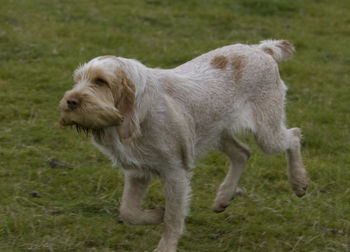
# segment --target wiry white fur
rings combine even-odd
[[[164,233],[156,251],[175,251],[178,240],[184,229],[184,220],[189,203],[190,184],[190,171],[194,166],[195,158],[209,150],[218,149],[225,153],[230,159],[230,170],[219,190],[212,209],[219,212],[224,210],[235,194],[239,178],[250,155],[249,149],[235,139],[234,134],[244,130],[252,132],[263,151],[268,154],[273,154],[286,151],[289,162],[289,177],[294,190],[300,196],[305,193],[307,182],[306,172],[301,161],[300,148],[300,136],[298,129],[286,129],[284,122],[284,103],[286,88],[279,75],[277,61],[283,60],[291,54],[291,49],[286,42],[268,40],[256,45],[232,45],[223,47],[202,55],[173,69],[166,70],[149,68],[137,61],[123,58],[97,58],[82,66],[77,72],[89,71],[90,66],[102,68],[107,74],[112,75],[118,69],[122,69],[135,86],[136,92],[134,111],[141,130],[141,135],[126,144],[119,140],[116,126],[105,128],[103,136],[93,137],[93,143],[112,160],[113,164],[119,164],[126,177],[126,184],[121,209],[121,214],[125,221],[135,224],[155,224],[164,221]],[[166,199],[165,213],[163,209],[143,210],[140,205],[152,173],[159,176],[163,180]],[[215,57],[221,57],[221,61],[215,62]]]
[[[264,40],[259,43],[258,47],[264,50],[264,49],[269,48],[273,51],[275,60],[278,62],[285,60],[295,51],[294,45],[293,47],[288,41],[282,41],[285,43],[283,44],[282,45],[280,40]]]

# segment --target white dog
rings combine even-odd
[[[289,180],[297,196],[304,196],[308,184],[307,174],[303,165],[300,150],[300,142],[301,134],[299,128],[287,129],[285,125],[284,107],[286,87],[280,77],[277,62],[286,59],[294,50],[293,46],[286,40],[268,40],[256,45],[245,45],[239,44],[223,47],[202,55],[176,68],[167,70],[148,68],[136,60],[110,56],[98,57],[78,68],[74,74],[75,85],[72,90],[66,92],[60,103],[62,127],[74,125],[79,129],[91,130],[93,144],[109,157],[114,165],[119,165],[125,176],[125,184],[120,211],[123,221],[133,224],[158,224],[164,222],[164,231],[156,251],[176,251],[178,241],[184,230],[184,220],[188,210],[190,189],[190,175],[196,157],[210,150],[217,149],[226,154],[230,161],[230,167],[227,175],[220,187],[213,205],[213,211],[223,212],[236,193],[238,181],[250,155],[250,150],[233,136],[244,129],[252,132],[258,144],[266,154],[287,153]],[[166,207],[145,210],[140,207],[152,175],[158,175],[163,182],[166,201]]]

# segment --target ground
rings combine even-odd
[[[123,183],[122,173],[110,166],[110,162],[90,144],[89,138],[72,131],[58,129],[59,116],[58,103],[64,92],[72,86],[72,72],[80,64],[98,55],[115,55],[137,59],[151,67],[171,68],[207,51],[233,43],[256,43],[265,39],[287,39],[296,46],[296,54],[286,62],[280,64],[281,76],[289,87],[287,107],[288,126],[302,128],[304,137],[302,146],[303,156],[311,181],[307,195],[300,199],[294,195],[287,181],[286,162],[283,154],[271,157],[263,155],[249,135],[243,135],[239,138],[251,147],[253,154],[239,184],[246,192],[244,196],[236,198],[223,214],[214,214],[210,208],[217,189],[227,170],[228,161],[221,153],[213,153],[198,162],[192,182],[193,194],[190,216],[186,220],[187,230],[179,245],[180,251],[350,251],[350,191],[349,187],[350,169],[350,81],[349,77],[350,55],[350,21],[348,1],[315,0],[311,1],[261,0],[185,1],[155,0],[85,1],[3,0],[1,4],[0,21],[0,251],[153,251],[161,235],[161,226],[151,227],[126,226],[117,222]],[[145,208],[164,204],[160,182],[154,181],[145,203]]]

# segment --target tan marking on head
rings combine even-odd
[[[102,69],[97,67],[90,67],[87,72],[87,77],[86,75],[87,80],[88,80],[93,83],[98,79],[101,79],[107,82],[111,81],[110,80],[110,76],[109,78]]]
[[[122,115],[124,119],[122,124],[118,128],[118,133],[120,138],[122,142],[129,142],[140,134],[140,127],[134,111],[135,93],[135,86],[133,82],[128,78],[123,70],[119,69],[115,72],[116,77],[112,87],[112,91],[115,101],[115,105]]]
[[[274,53],[272,49],[267,47],[264,47],[263,50],[264,52],[272,56],[272,58],[276,59],[275,58],[275,57]]]
[[[134,104],[135,96],[135,86],[133,82],[127,78],[125,72],[121,70],[118,70],[116,74],[119,81],[118,99],[116,102],[116,106],[121,113],[124,114],[131,110]]]
[[[111,59],[117,59],[117,57],[112,55],[107,55],[103,56],[99,56],[98,59],[98,60]]]
[[[237,83],[241,80],[242,76],[242,72],[245,65],[245,56],[241,55],[237,55],[233,57],[232,62],[232,66],[234,70],[234,77],[235,83]]]
[[[114,77],[111,83],[111,88],[114,99],[115,108],[116,107],[118,108],[122,95],[123,87],[123,79],[127,78],[126,77],[125,72],[119,69],[115,72],[115,79]]]
[[[224,69],[226,66],[228,62],[228,60],[225,56],[221,55],[222,56],[217,56],[212,59],[210,63],[214,68],[220,69]]]
[[[102,68],[94,66],[91,66],[86,69],[85,66],[83,66],[79,68],[74,72],[74,81],[77,83],[83,80],[91,82],[94,82],[95,79],[100,78],[106,80],[106,75]]]

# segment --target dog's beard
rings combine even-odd
[[[104,129],[102,128],[87,128],[78,124],[74,124],[74,126],[71,126],[75,128],[78,134],[86,134],[84,135],[89,136],[91,132],[94,136],[100,137],[104,135]]]
[[[108,107],[106,106],[102,108],[98,107],[86,109],[79,109],[72,111],[66,110],[62,110],[61,112],[60,127],[64,128],[68,127],[75,128],[78,133],[84,133],[88,136],[90,132],[97,135],[100,135],[104,128],[114,126],[120,125],[123,119],[118,110],[113,107]]]

